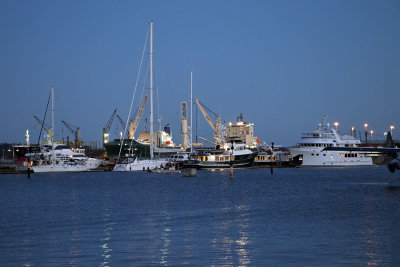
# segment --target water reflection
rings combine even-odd
[[[211,245],[214,250],[219,251],[220,255],[221,255],[218,260],[223,262],[216,262],[215,265],[234,265],[236,261],[241,266],[247,266],[251,265],[251,257],[249,253],[248,247],[251,241],[248,233],[249,223],[250,222],[249,215],[250,206],[240,205],[232,208],[225,208],[223,211],[224,220],[218,225],[216,225],[216,236],[222,236],[219,238],[213,238],[211,241]]]
[[[160,264],[164,266],[168,266],[168,257],[170,245],[171,241],[169,237],[171,230],[172,229],[167,226],[164,226],[161,234],[162,246],[161,251]],[[167,223],[171,220],[169,219],[171,219],[168,211],[164,210],[163,215],[164,218]]]
[[[80,232],[77,227],[72,227],[71,231],[69,252],[70,256],[69,265],[75,266],[79,265],[79,261],[77,256],[79,256],[82,252],[78,245],[80,238]],[[80,209],[79,194],[75,190],[71,192],[71,197],[70,202],[71,212],[70,217],[72,222],[76,221],[80,221],[80,215],[81,217]]]
[[[110,243],[112,236],[112,231],[113,229],[111,221],[112,209],[112,205],[110,196],[108,192],[105,192],[103,205],[104,206],[103,211],[103,220],[105,228],[104,227],[103,233],[103,237],[101,240],[102,257],[102,261],[101,266],[110,266],[111,262],[111,258],[112,248],[110,247]]]

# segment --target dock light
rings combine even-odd
[[[396,126],[392,125],[391,124],[390,129],[392,135],[393,137],[393,131],[395,127]]]
[[[335,128],[336,126],[336,130],[337,132],[338,128],[339,123],[338,122],[334,122]]]
[[[370,130],[370,143],[372,143],[372,138],[374,131],[372,130]]]
[[[368,124],[366,123],[364,124],[365,132],[365,142],[367,145],[367,141],[368,131],[367,133]]]
[[[354,135],[355,138],[355,127],[353,126],[352,125],[351,132],[351,136],[353,136]],[[354,133],[354,134],[353,134],[353,133]]]

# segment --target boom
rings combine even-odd
[[[80,146],[80,128],[78,127],[77,126],[75,130],[70,124],[69,124],[63,120],[61,122],[65,125],[70,132],[74,135],[75,139],[75,144],[76,146]]]
[[[214,124],[212,121],[205,110],[207,107],[200,103],[200,102],[196,97],[196,102],[202,113],[209,124],[214,131],[213,138],[214,136],[215,144],[219,145],[223,143],[225,140],[225,133],[224,126],[223,126],[221,118],[216,114],[210,110],[209,111],[214,114],[213,115],[217,117],[217,118]]]
[[[147,95],[144,95],[139,107],[139,109],[136,117],[133,123],[130,123],[129,132],[129,138],[132,139],[134,138],[134,135],[137,129],[143,113],[146,103],[147,99]]]
[[[35,119],[41,126],[47,133],[48,131],[48,127],[45,126],[44,122],[43,122],[35,115],[33,116]]]
[[[203,115],[213,130],[215,131],[217,130],[216,127],[208,115],[204,107],[197,98],[195,100]]]
[[[122,127],[123,131],[125,131],[125,126],[123,121],[119,115],[117,113],[116,116],[120,123]]]

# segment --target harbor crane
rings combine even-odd
[[[130,139],[134,139],[134,135],[137,129],[143,113],[146,103],[147,99],[147,95],[144,95],[141,101],[137,115],[134,121],[135,122],[130,121],[129,128],[129,137]]]
[[[215,143],[216,145],[220,145],[225,142],[224,133],[224,126],[223,128],[221,117],[208,108],[204,105],[196,98],[196,102],[206,120],[214,131],[213,137],[214,137]],[[217,118],[215,122],[212,121],[207,112],[206,109],[213,114]]]
[[[78,127],[74,127],[63,120],[61,122],[65,125],[68,130],[73,134],[75,138],[74,142],[76,147],[77,147],[81,146],[80,135],[80,128]]]

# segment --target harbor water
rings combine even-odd
[[[184,177],[180,174],[138,172],[134,173],[108,172],[45,174],[32,174],[29,180],[25,174],[0,175],[0,265],[31,266],[177,266],[181,265],[194,266],[400,266],[400,189],[388,186],[389,181],[400,181],[400,173],[390,173],[384,165],[360,168],[308,169],[295,168],[275,169],[272,176],[269,169],[234,170],[234,178],[230,179],[229,171],[199,171],[196,177]]]

